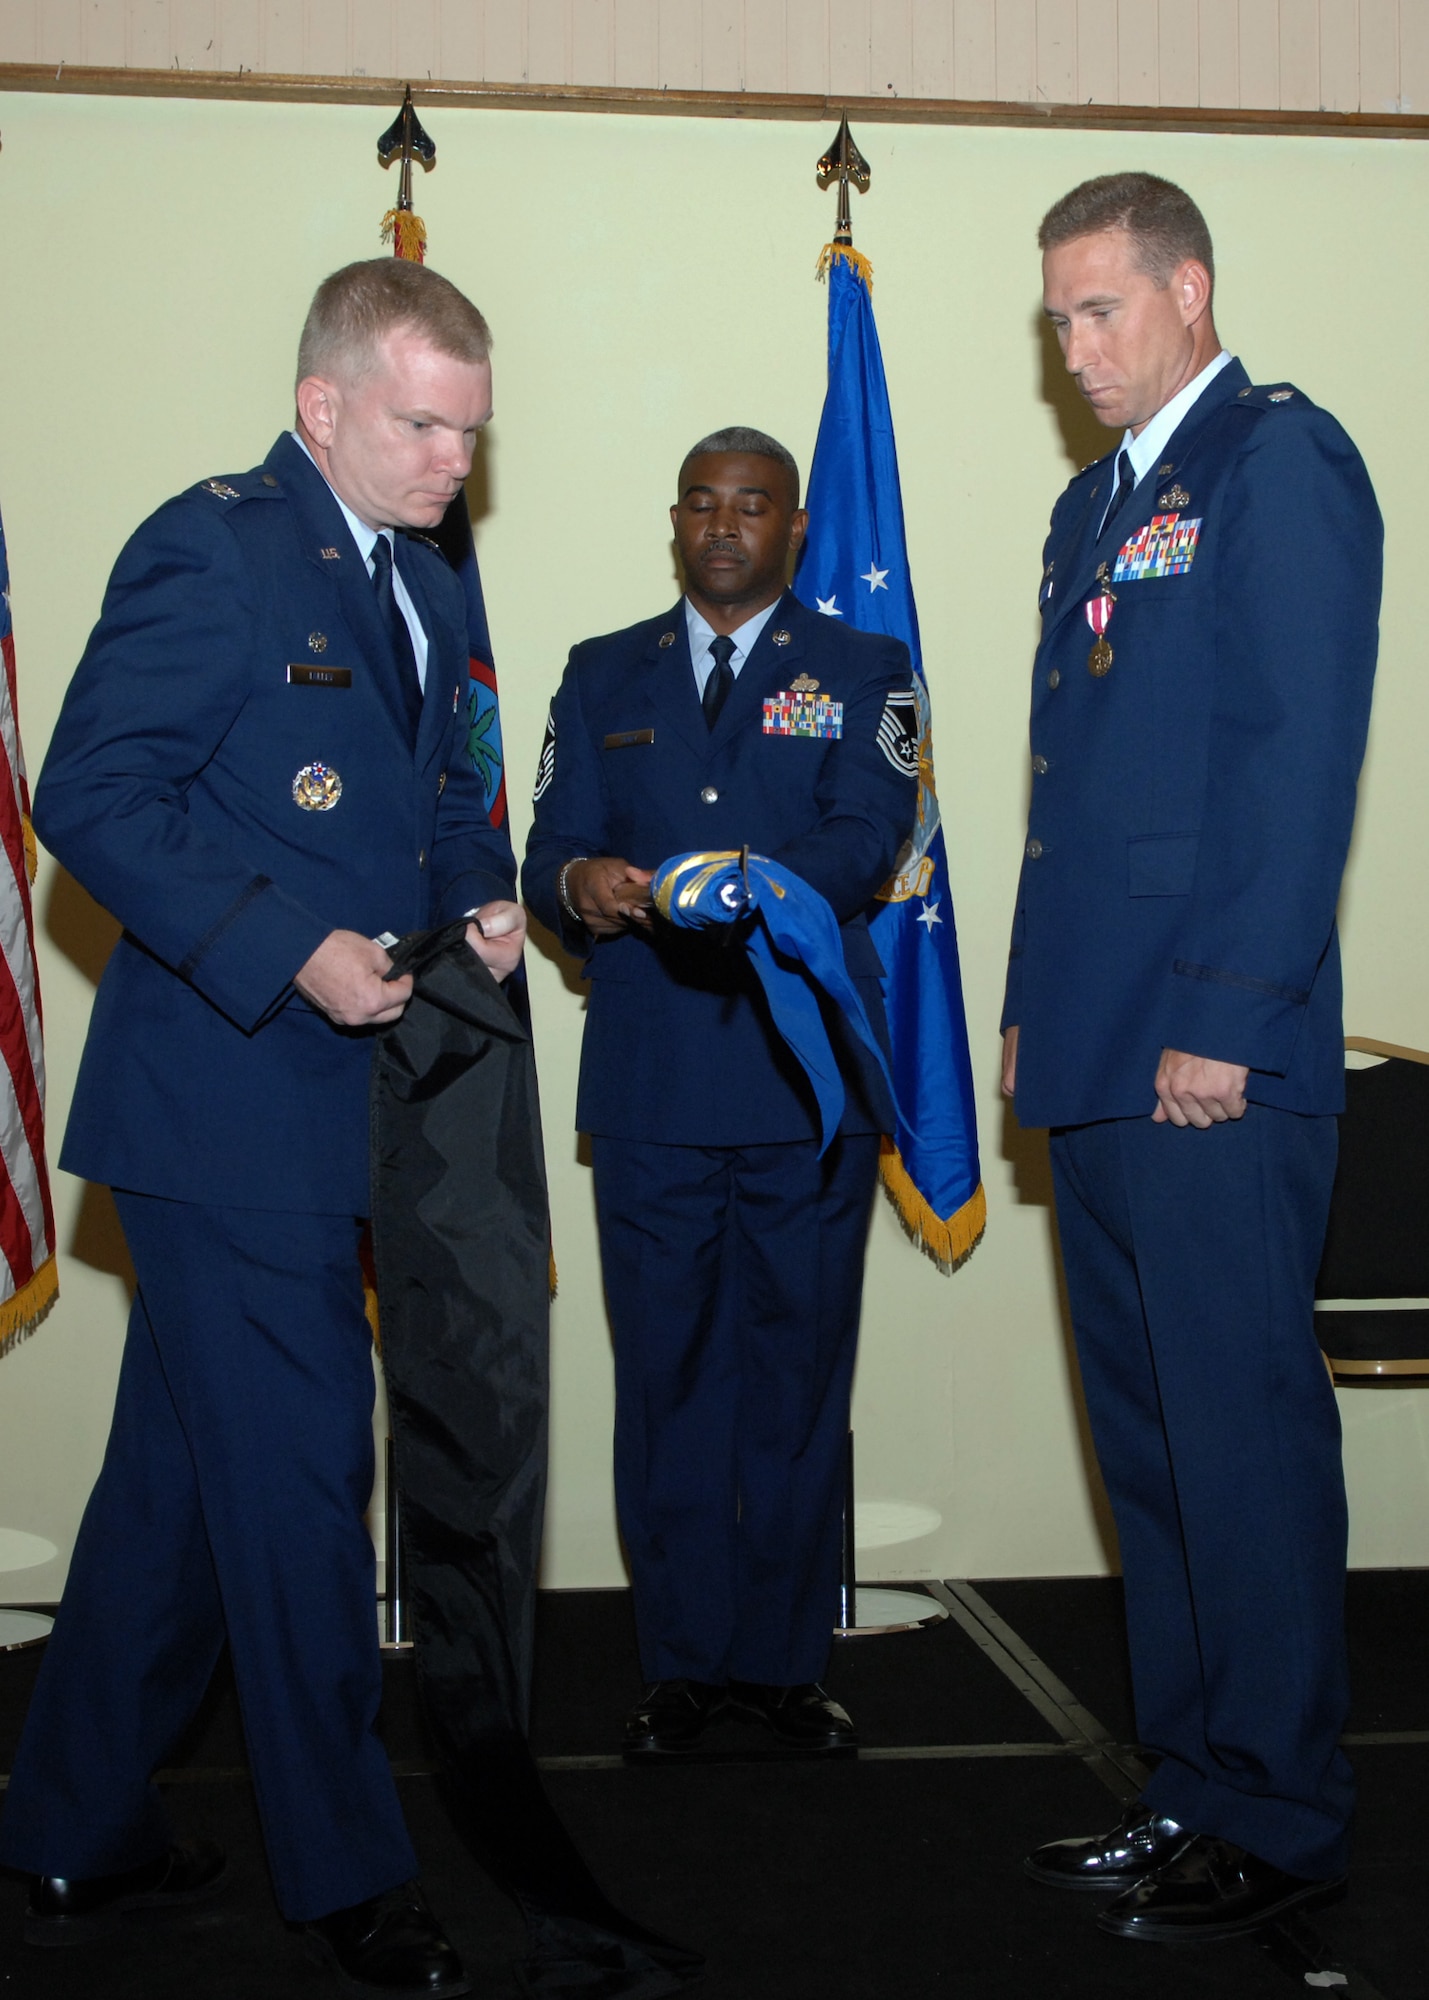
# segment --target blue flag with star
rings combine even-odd
[[[918,811],[914,829],[871,912],[870,929],[885,970],[883,987],[893,1054],[893,1075],[900,1112],[896,1133],[884,1139],[881,1177],[911,1236],[946,1271],[970,1254],[985,1227],[985,1200],[980,1178],[973,1087],[951,893],[933,768],[931,716],[909,569],[892,417],[868,285],[868,264],[857,252],[836,244],[829,253],[828,382],[805,503],[811,520],[792,586],[803,603],[825,615],[903,640],[911,655],[919,737]]]

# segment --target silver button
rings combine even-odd
[[[705,786],[701,791],[700,795],[702,802],[711,805],[717,802],[719,795],[717,789],[711,786]]]
[[[1034,837],[1027,841],[1025,851],[1028,858],[1035,860],[1041,857],[1043,852],[1043,846],[1039,839]]]
[[[1059,686],[1061,677],[1059,669],[1054,667],[1049,673],[1048,678],[1048,684],[1050,688],[1055,689]]]
[[[419,869],[425,867],[426,860],[425,849],[419,850],[418,861]]]
[[[1041,755],[1035,755],[1032,759],[1032,770],[1037,776],[1045,775],[1048,769],[1047,759]]]

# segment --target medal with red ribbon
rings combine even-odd
[[[1102,678],[1108,673],[1113,662],[1113,650],[1105,636],[1117,598],[1110,587],[1108,566],[1104,563],[1099,566],[1097,577],[1100,587],[1099,593],[1085,602],[1083,608],[1088,625],[1096,637],[1088,656],[1088,669],[1093,677]]]

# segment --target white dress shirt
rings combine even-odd
[[[710,641],[718,635],[687,597],[684,602],[691,660],[698,694],[703,698],[704,688],[714,665],[709,649]],[[778,605],[777,598],[774,603],[764,608],[730,634],[735,649],[729,662],[736,679],[745,661]]]
[[[371,578],[373,574],[372,553],[380,531],[393,548],[393,594],[410,632],[420,686],[425,689],[428,642],[420,617],[395,561],[395,538],[392,529],[375,530],[357,517],[328,480],[330,489],[345,518]],[[318,470],[323,472],[299,432],[292,431],[291,435]]]

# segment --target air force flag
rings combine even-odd
[[[794,590],[806,605],[861,629],[897,636],[908,646],[915,673],[903,713],[890,702],[880,733],[885,753],[896,762],[915,761],[919,781],[918,818],[893,875],[880,891],[870,928],[885,969],[884,989],[899,1115],[895,1137],[884,1139],[883,1182],[910,1234],[946,1272],[971,1253],[985,1227],[985,1199],[980,1179],[973,1088],[947,861],[933,770],[931,718],[909,572],[894,431],[863,258],[836,244],[829,258],[828,383],[808,488],[809,531],[796,570]]]

